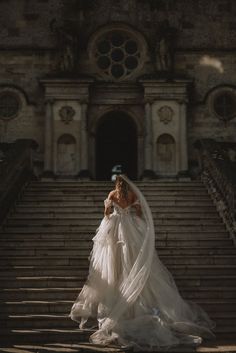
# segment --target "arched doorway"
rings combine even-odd
[[[111,169],[116,165],[122,165],[122,171],[127,174],[130,178],[135,179],[137,178],[137,128],[132,118],[127,114],[123,112],[115,111],[106,114],[101,118],[96,130],[96,178],[99,180],[110,180],[111,176]]]

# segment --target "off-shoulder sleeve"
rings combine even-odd
[[[104,200],[104,203],[105,207],[111,207],[113,205],[113,201],[112,200],[107,198],[107,199]]]
[[[135,199],[137,200],[133,202],[135,203],[131,204],[133,205],[131,206],[140,205],[140,203],[139,199]]]

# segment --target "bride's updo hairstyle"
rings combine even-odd
[[[115,185],[117,189],[119,194],[119,198],[122,199],[127,199],[128,197],[128,192],[130,189],[129,185],[119,174],[117,177],[116,175]]]

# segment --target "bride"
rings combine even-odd
[[[124,174],[116,177],[115,190],[111,191],[104,202],[105,206],[104,217],[93,240],[94,244],[91,254],[88,278],[71,310],[70,315],[71,319],[80,323],[80,329],[84,328],[89,317],[96,318],[98,322],[98,329],[89,337],[92,343],[105,345],[113,343],[132,347],[139,350],[147,350],[168,349],[173,346],[185,344],[190,345],[200,345],[203,338],[214,338],[212,331],[214,325],[205,312],[197,304],[185,301],[180,295],[172,276],[160,260],[155,250],[155,235],[152,214],[145,198],[139,189]]]

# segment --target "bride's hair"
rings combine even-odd
[[[127,199],[128,197],[128,193],[130,189],[129,185],[122,177],[118,175],[117,177],[116,175],[115,185],[118,190],[119,195],[122,199],[123,198]]]

